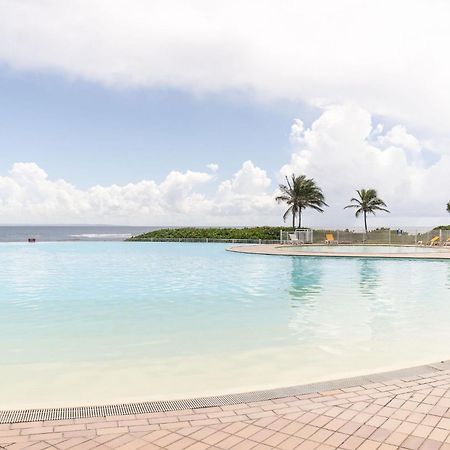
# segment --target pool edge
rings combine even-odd
[[[408,260],[412,259],[423,260],[445,260],[443,261],[450,260],[450,251],[447,253],[406,253],[402,254],[376,253],[347,253],[317,252],[297,251],[289,249],[293,246],[278,244],[259,244],[255,245],[239,246],[226,248],[227,251],[236,253],[260,255],[283,256],[296,256],[319,257],[344,258],[375,258],[398,259],[404,259]]]
[[[321,382],[312,383],[288,387],[232,394],[165,401],[153,401],[94,406],[63,407],[57,408],[43,408],[12,410],[0,410],[0,424],[5,424],[40,421],[101,417],[122,416],[133,414],[158,413],[189,409],[196,409],[210,407],[216,407],[296,396],[340,389],[397,379],[426,376],[438,372],[450,370],[450,360],[396,370]]]

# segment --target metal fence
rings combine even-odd
[[[221,239],[199,238],[149,238],[145,239],[140,239],[135,242],[141,242],[143,241],[148,242],[173,242],[196,243],[225,243],[248,244],[280,244],[280,239],[273,240],[255,239]]]
[[[391,245],[426,245],[432,243],[436,245],[441,245],[446,244],[450,246],[450,230],[433,230],[426,232],[406,232],[399,230],[374,230],[367,233],[363,232],[357,232],[346,230],[339,230],[315,230],[311,233],[312,239],[308,241],[302,241],[305,243],[322,244],[331,241],[337,244],[368,244]],[[280,241],[283,243],[293,243],[292,232],[286,231],[280,232]]]
[[[310,244],[314,242],[314,236],[315,230],[309,229],[302,228],[294,230],[288,231],[280,230],[280,242],[293,242],[293,241],[301,243]]]
[[[330,240],[326,237],[331,235],[334,243],[339,244],[351,244],[355,245],[362,244],[395,245],[428,245],[434,238],[434,245],[441,245],[445,244],[450,246],[450,230],[432,230],[424,233],[414,232],[402,232],[395,230],[379,230],[369,231],[368,233],[345,230],[307,230],[303,229],[294,231],[280,231],[280,238],[275,240],[253,239],[220,239],[198,238],[155,238],[143,239],[148,242],[170,242],[203,243],[261,244],[289,244],[297,242],[308,244],[323,244]]]

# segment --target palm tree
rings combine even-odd
[[[286,184],[280,184],[279,189],[283,193],[275,198],[278,203],[285,202],[289,206],[283,216],[285,221],[289,214],[292,214],[292,225],[295,230],[295,223],[296,217],[298,214],[298,227],[301,228],[302,222],[302,211],[307,208],[311,208],[319,212],[323,212],[322,206],[329,206],[325,203],[325,199],[321,189],[317,185],[313,179],[309,179],[304,175],[296,177],[293,173],[290,179],[286,176]]]
[[[450,201],[449,201],[446,206],[446,210],[449,214],[450,212]]]
[[[375,215],[376,211],[380,211],[389,212],[386,208],[384,201],[379,198],[375,189],[362,189],[356,191],[359,198],[351,198],[350,202],[353,203],[348,205],[343,209],[352,208],[357,208],[357,209],[355,214],[357,218],[362,212],[364,216],[365,233],[368,233],[367,220],[367,212]]]

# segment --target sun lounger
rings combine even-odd
[[[443,246],[450,246],[450,237],[445,241],[443,242]]]
[[[290,240],[289,243],[295,245],[300,245],[304,244],[304,242],[299,240],[296,234],[294,233],[292,233],[288,235]]]
[[[337,242],[334,238],[333,234],[331,233],[327,233],[326,236],[325,243],[328,244],[337,244]]]
[[[438,245],[440,240],[440,237],[438,236],[436,236],[432,238],[427,244],[427,245],[431,246]]]

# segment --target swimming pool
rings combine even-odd
[[[450,261],[395,260],[354,258],[286,257],[281,258],[226,252],[227,244],[150,243],[132,242],[0,244],[0,409],[96,404],[176,398],[285,386],[430,362],[450,358]]]

